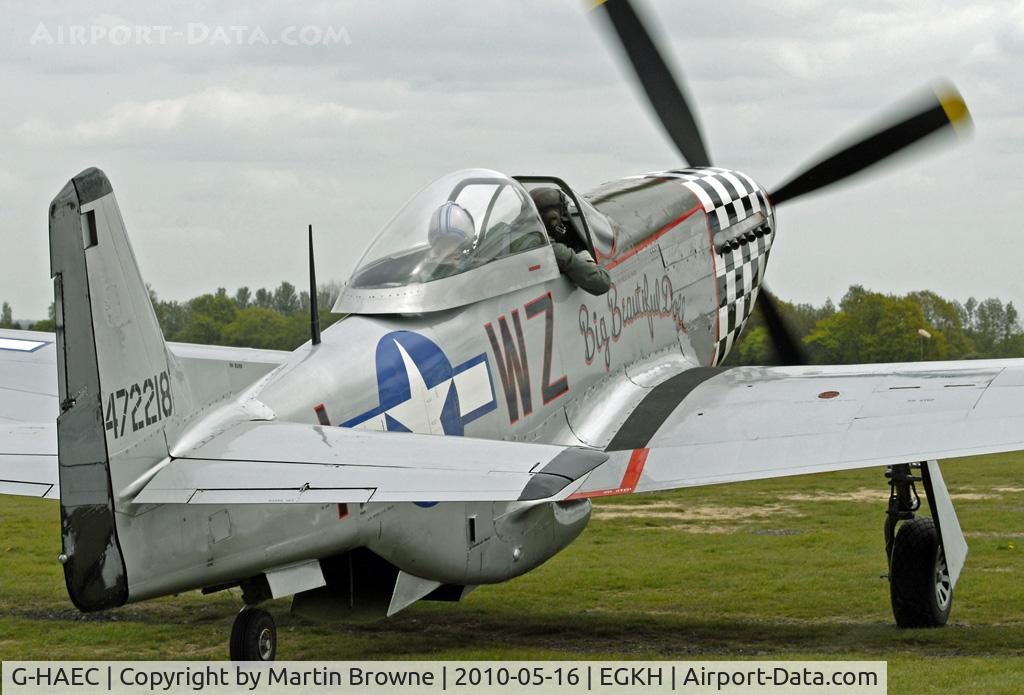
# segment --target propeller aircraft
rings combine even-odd
[[[509,176],[483,168],[455,172],[430,184],[400,210],[369,246],[332,309],[347,316],[321,333],[314,317],[311,341],[291,352],[165,343],[130,245],[110,181],[94,167],[70,179],[49,207],[49,241],[57,326],[55,334],[0,330],[0,493],[60,499],[63,569],[70,600],[87,613],[199,588],[205,593],[240,587],[244,605],[230,633],[230,657],[237,660],[273,660],[277,650],[276,624],[261,602],[292,595],[292,611],[319,616],[392,615],[419,600],[459,601],[477,586],[506,581],[536,568],[571,543],[587,527],[593,498],[863,467],[883,469],[891,491],[885,536],[894,617],[901,627],[944,625],[967,550],[937,459],[1024,448],[1024,362],[1015,360],[810,367],[762,283],[776,232],[776,208],[846,178],[938,132],[970,126],[964,99],[949,85],[771,189],[746,174],[713,165],[688,99],[629,0],[606,0],[595,8],[609,22],[654,110],[686,166],[618,179],[581,193],[554,176]],[[541,190],[560,199],[559,219],[612,281],[606,294],[589,294],[562,275],[534,197]],[[783,366],[722,367],[756,304],[760,303]],[[455,261],[445,260],[436,243],[457,232],[469,235]],[[933,516],[921,516],[920,482]]]

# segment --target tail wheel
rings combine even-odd
[[[946,624],[950,613],[953,597],[953,587],[934,523],[930,517],[915,517],[902,525],[897,533],[893,546],[889,578],[892,608],[897,625],[902,628],[941,627]]]
[[[232,629],[230,641],[230,657],[232,661],[273,661],[276,655],[277,637],[276,625],[271,615],[264,610],[245,606],[237,616]]]

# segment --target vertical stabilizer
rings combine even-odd
[[[93,168],[78,174],[61,191],[51,204],[49,224],[51,264],[55,297],[60,413],[57,424],[64,572],[70,597],[81,610],[97,610],[123,604],[128,599],[128,580],[117,528],[117,491],[165,459],[169,450],[165,430],[176,431],[178,400],[187,396],[180,372],[169,358],[147,289],[139,273],[110,184],[103,172]]]

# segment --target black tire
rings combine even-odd
[[[245,606],[237,616],[233,625],[230,641],[230,660],[235,661],[274,661],[276,654],[277,637],[275,622],[269,613],[260,609]]]
[[[953,590],[935,526],[931,517],[915,517],[900,526],[895,539],[889,579],[892,609],[897,625],[901,628],[933,628],[945,625],[949,616],[953,599]]]

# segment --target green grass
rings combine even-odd
[[[946,629],[902,631],[894,627],[889,609],[882,535],[887,486],[879,469],[715,487],[600,501],[591,524],[575,544],[538,570],[504,585],[480,588],[461,604],[420,603],[391,620],[349,625],[316,625],[288,616],[286,601],[270,604],[280,627],[280,659],[680,659],[888,659],[891,692],[1024,692],[1024,455],[1001,455],[945,462],[943,468],[972,551],[956,594],[951,623]],[[37,500],[0,497],[0,659],[89,659],[224,658],[230,622],[241,602],[230,591],[206,597],[192,592],[89,617],[76,613],[66,597],[57,556],[59,546],[57,505]]]

